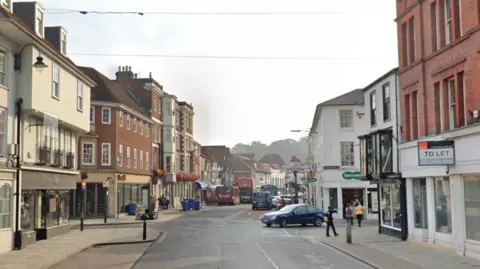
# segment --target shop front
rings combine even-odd
[[[69,216],[70,208],[71,190],[75,188],[75,184],[79,175],[75,173],[69,174],[38,171],[22,170],[21,214],[22,244],[26,246],[40,240],[44,240],[54,236],[64,234],[70,232],[70,220]]]
[[[10,170],[0,170],[0,254],[6,252],[11,251],[15,245],[13,245],[14,239],[14,203],[15,205],[14,196],[14,179],[15,173]]]

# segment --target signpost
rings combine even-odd
[[[103,186],[105,190],[105,200],[104,217],[104,221],[105,225],[107,223],[108,209],[108,193],[109,181],[108,179],[105,181],[103,181]]]
[[[455,155],[454,140],[444,140],[442,141],[424,141],[418,142],[418,156],[419,166],[432,166],[451,165],[455,165]]]

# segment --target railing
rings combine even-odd
[[[65,168],[70,169],[74,168],[74,154],[72,152],[68,152],[70,153],[67,153],[66,160],[66,164]]]
[[[45,146],[40,146],[39,149],[39,156],[38,161],[39,159],[39,164],[44,165],[49,165],[51,162],[51,150],[49,147]]]
[[[54,153],[54,163],[53,161],[52,166],[61,167],[63,167],[64,161],[63,157],[64,155],[64,154],[62,150],[55,150]]]

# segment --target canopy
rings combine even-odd
[[[208,183],[198,180],[196,181],[195,182],[195,186],[197,186],[199,188],[204,189],[208,187],[209,185]]]

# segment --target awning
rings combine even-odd
[[[199,188],[204,189],[208,187],[209,185],[208,183],[201,181],[197,180],[196,182],[195,180],[195,186]]]

